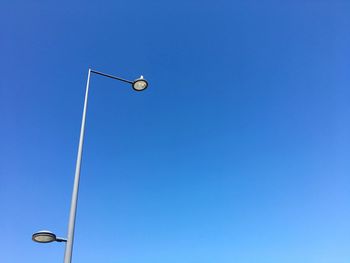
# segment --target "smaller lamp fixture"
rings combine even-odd
[[[145,90],[148,86],[148,82],[144,79],[142,75],[141,74],[140,78],[136,79],[132,84],[133,89],[136,91],[141,91]]]
[[[63,238],[56,237],[56,235],[55,234],[51,232],[46,230],[42,230],[37,232],[32,235],[32,240],[36,242],[43,243],[49,243],[54,241],[59,242],[66,242],[67,240]]]

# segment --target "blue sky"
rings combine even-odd
[[[1,26],[0,133],[0,203],[2,234],[0,261],[20,263],[63,262],[64,244],[38,244],[31,241],[31,233],[47,228],[64,237],[66,233],[87,72],[89,67],[132,80],[142,74],[150,81],[149,90],[136,94],[127,85],[98,76],[92,76],[73,258],[73,262],[136,263],[255,263],[344,263],[350,260],[350,178],[350,73],[350,3],[346,1],[94,1],[14,1],[1,2],[0,15]]]

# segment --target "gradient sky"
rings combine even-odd
[[[62,237],[66,236],[87,71],[89,67],[132,80],[142,74],[149,80],[150,87],[142,93],[135,93],[128,85],[99,76],[92,76],[80,189],[73,262],[97,263],[349,263],[350,254],[350,1],[222,1],[158,1],[21,1],[13,0],[0,3],[1,38],[0,43],[0,181],[0,220],[1,230],[0,263],[56,263],[63,261],[64,243],[39,244],[31,241],[32,232],[47,228]]]

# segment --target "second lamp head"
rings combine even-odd
[[[141,91],[145,90],[148,86],[148,82],[144,79],[142,75],[141,74],[140,78],[136,79],[132,84],[133,89],[136,91]]]

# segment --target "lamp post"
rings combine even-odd
[[[114,79],[123,82],[131,84],[133,89],[136,91],[141,91],[145,90],[148,86],[148,82],[142,76],[134,81],[130,81],[122,78],[96,71],[89,68],[88,73],[85,96],[81,127],[76,166],[71,205],[69,218],[67,239],[61,238],[57,238],[55,234],[51,232],[46,230],[37,232],[32,235],[32,240],[36,242],[43,243],[47,243],[55,241],[58,242],[66,242],[66,246],[64,258],[64,263],[71,263],[72,257],[72,252],[73,246],[75,225],[77,206],[81,166],[83,145],[84,140],[85,126],[86,116],[87,110],[90,81],[91,73]]]

